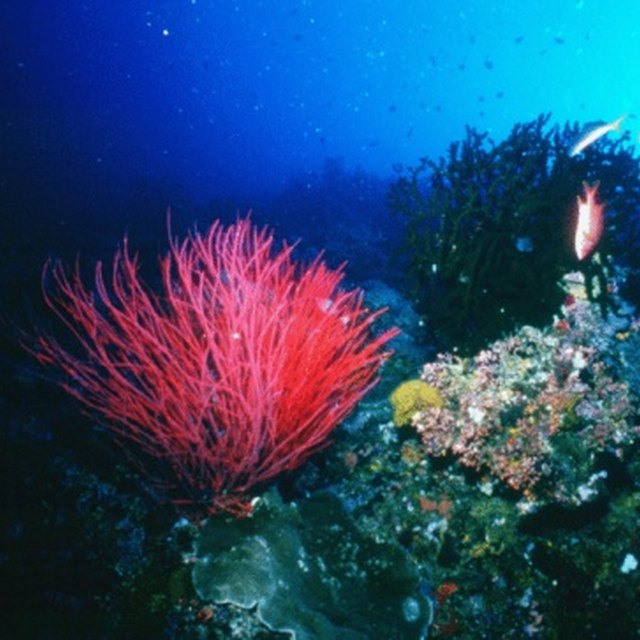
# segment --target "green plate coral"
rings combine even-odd
[[[358,532],[336,496],[321,493],[296,505],[285,505],[272,490],[266,494],[251,517],[242,519],[212,518],[206,523],[198,539],[196,553],[198,559],[193,570],[193,583],[201,599],[221,603],[232,603],[245,608],[257,607],[260,619],[272,630],[292,632],[297,640],[328,638],[343,640],[386,639],[384,640],[422,638],[432,618],[431,601],[421,593],[417,567],[404,549],[397,544],[373,542]]]

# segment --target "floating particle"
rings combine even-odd
[[[620,570],[623,574],[627,574],[635,570],[638,566],[638,561],[635,556],[631,553],[627,553],[620,568]]]
[[[531,253],[534,247],[533,244],[533,240],[528,236],[520,236],[515,239],[515,246],[517,251],[523,253]]]

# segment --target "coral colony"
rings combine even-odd
[[[640,176],[628,133],[616,139],[604,135],[622,121],[594,132],[586,132],[579,140],[579,148],[569,142],[577,137],[578,125],[546,128],[550,116],[541,116],[535,121],[516,125],[508,137],[498,144],[469,127],[463,140],[452,144],[446,156],[435,161],[425,157],[417,167],[405,171],[390,188],[390,208],[407,221],[406,249],[417,304],[431,324],[431,331],[440,349],[472,354],[521,325],[545,326],[562,303],[562,292],[556,284],[565,273],[578,269],[586,276],[587,294],[606,311],[612,302],[607,293],[607,281],[611,274],[610,256],[615,256],[616,266],[638,272],[640,249],[640,227],[636,213],[640,190]],[[638,296],[639,286],[629,280],[627,296]],[[613,231],[602,236],[605,201],[608,228]]]
[[[618,378],[608,362],[607,344],[617,340],[592,304],[585,300],[572,299],[564,308],[564,316],[546,330],[525,326],[508,338],[498,341],[468,360],[447,353],[423,367],[423,380],[437,389],[443,397],[444,406],[427,406],[414,414],[411,422],[420,434],[426,453],[435,456],[453,455],[465,466],[480,472],[487,470],[493,477],[531,500],[542,497],[564,502],[580,499],[575,489],[588,475],[593,454],[607,450],[623,457],[623,452],[638,436],[640,428],[634,421],[634,407],[628,383]],[[561,446],[568,435],[574,446],[563,451]]]
[[[406,218],[408,256],[415,279],[417,299],[440,354],[423,366],[420,379],[405,379],[408,359],[397,358],[397,384],[387,403],[374,401],[355,414],[321,468],[296,475],[296,500],[288,501],[273,487],[258,502],[252,498],[280,474],[302,467],[375,384],[397,327],[375,334],[373,324],[387,309],[367,310],[360,290],[342,290],[343,269],[331,270],[318,258],[306,267],[295,264],[289,244],[275,249],[273,234],[242,219],[227,227],[216,220],[207,233],[172,241],[161,264],[162,293],[154,293],[142,282],[127,243],[116,253],[110,279],[98,262],[93,292],[83,283],[78,266],[69,274],[59,262],[45,266],[45,301],[70,331],[69,347],[44,334],[31,349],[41,362],[63,371],[65,389],[108,426],[117,442],[176,506],[191,515],[214,514],[195,536],[194,550],[186,558],[201,606],[198,623],[231,628],[238,620],[256,615],[265,629],[323,636],[407,638],[440,637],[539,637],[558,622],[584,627],[582,612],[599,608],[605,589],[615,590],[621,629],[635,619],[634,590],[618,581],[637,577],[637,493],[631,480],[617,493],[610,476],[633,477],[640,434],[640,324],[622,289],[640,273],[640,225],[637,221],[640,173],[631,149],[605,138],[623,119],[587,132],[571,147],[576,127],[544,131],[548,116],[518,126],[498,145],[471,129],[438,163],[427,159],[391,186],[391,208]],[[568,534],[552,520],[559,513],[570,526]]]
[[[205,236],[195,232],[181,243],[172,241],[170,254],[161,261],[163,296],[151,293],[139,279],[136,260],[126,246],[116,253],[110,292],[99,263],[95,275],[96,294],[90,293],[81,280],[78,267],[70,277],[59,263],[46,268],[59,288],[56,295],[46,294],[46,301],[70,329],[82,349],[79,357],[48,335],[41,336],[36,354],[41,362],[61,368],[70,378],[63,384],[70,393],[108,422],[115,437],[146,469],[161,468],[176,505],[194,505],[210,513],[224,509],[241,515],[249,510],[250,490],[283,472],[299,467],[309,456],[327,444],[327,436],[376,382],[378,369],[389,354],[381,349],[398,331],[392,328],[376,338],[369,337],[371,325],[384,310],[371,313],[363,307],[361,291],[341,291],[342,270],[330,270],[320,259],[303,269],[292,260],[290,245],[273,252],[273,235],[242,219],[225,229],[217,220]]]

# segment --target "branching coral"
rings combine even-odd
[[[162,261],[163,294],[152,293],[139,278],[137,259],[125,248],[116,253],[110,282],[106,281],[101,264],[96,267],[95,294],[84,285],[78,269],[69,276],[59,262],[47,269],[58,288],[53,294],[45,292],[46,301],[72,332],[79,350],[73,352],[49,335],[42,335],[34,352],[39,360],[68,374],[63,387],[108,424],[115,437],[147,472],[155,468],[170,489],[176,505],[194,505],[207,511],[247,512],[250,489],[302,464],[313,453],[327,444],[327,436],[376,382],[379,367],[388,355],[382,348],[398,331],[392,328],[376,338],[370,335],[371,324],[383,311],[370,312],[364,307],[360,290],[341,291],[342,270],[331,270],[319,259],[302,269],[293,261],[291,245],[275,251],[273,235],[243,219],[225,229],[217,220],[205,235],[196,232],[180,243],[172,240],[170,252]]]
[[[540,326],[549,320],[560,304],[563,295],[557,284],[562,275],[573,268],[583,270],[590,284],[595,277],[603,285],[610,253],[616,259],[637,269],[640,265],[634,249],[640,248],[640,224],[634,216],[640,196],[640,166],[625,138],[606,138],[573,159],[569,154],[571,142],[578,134],[578,125],[548,128],[549,116],[541,116],[532,122],[516,125],[504,142],[498,143],[468,127],[464,141],[452,143],[446,156],[436,161],[426,158],[399,178],[390,189],[390,209],[406,218],[408,252],[416,283],[416,296],[423,311],[427,314],[442,348],[471,353],[523,323]],[[598,261],[591,260],[578,264],[568,241],[572,210],[583,181],[600,181],[600,197],[606,204],[606,230]],[[600,286],[597,291],[590,289],[590,297],[606,304],[605,288]]]

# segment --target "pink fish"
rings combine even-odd
[[[582,260],[588,256],[594,250],[598,243],[602,234],[604,223],[603,213],[604,211],[604,205],[596,202],[597,191],[599,186],[599,181],[593,185],[583,182],[585,200],[581,198],[578,194],[577,199],[577,219],[574,240],[574,246],[576,255],[578,260]]]

